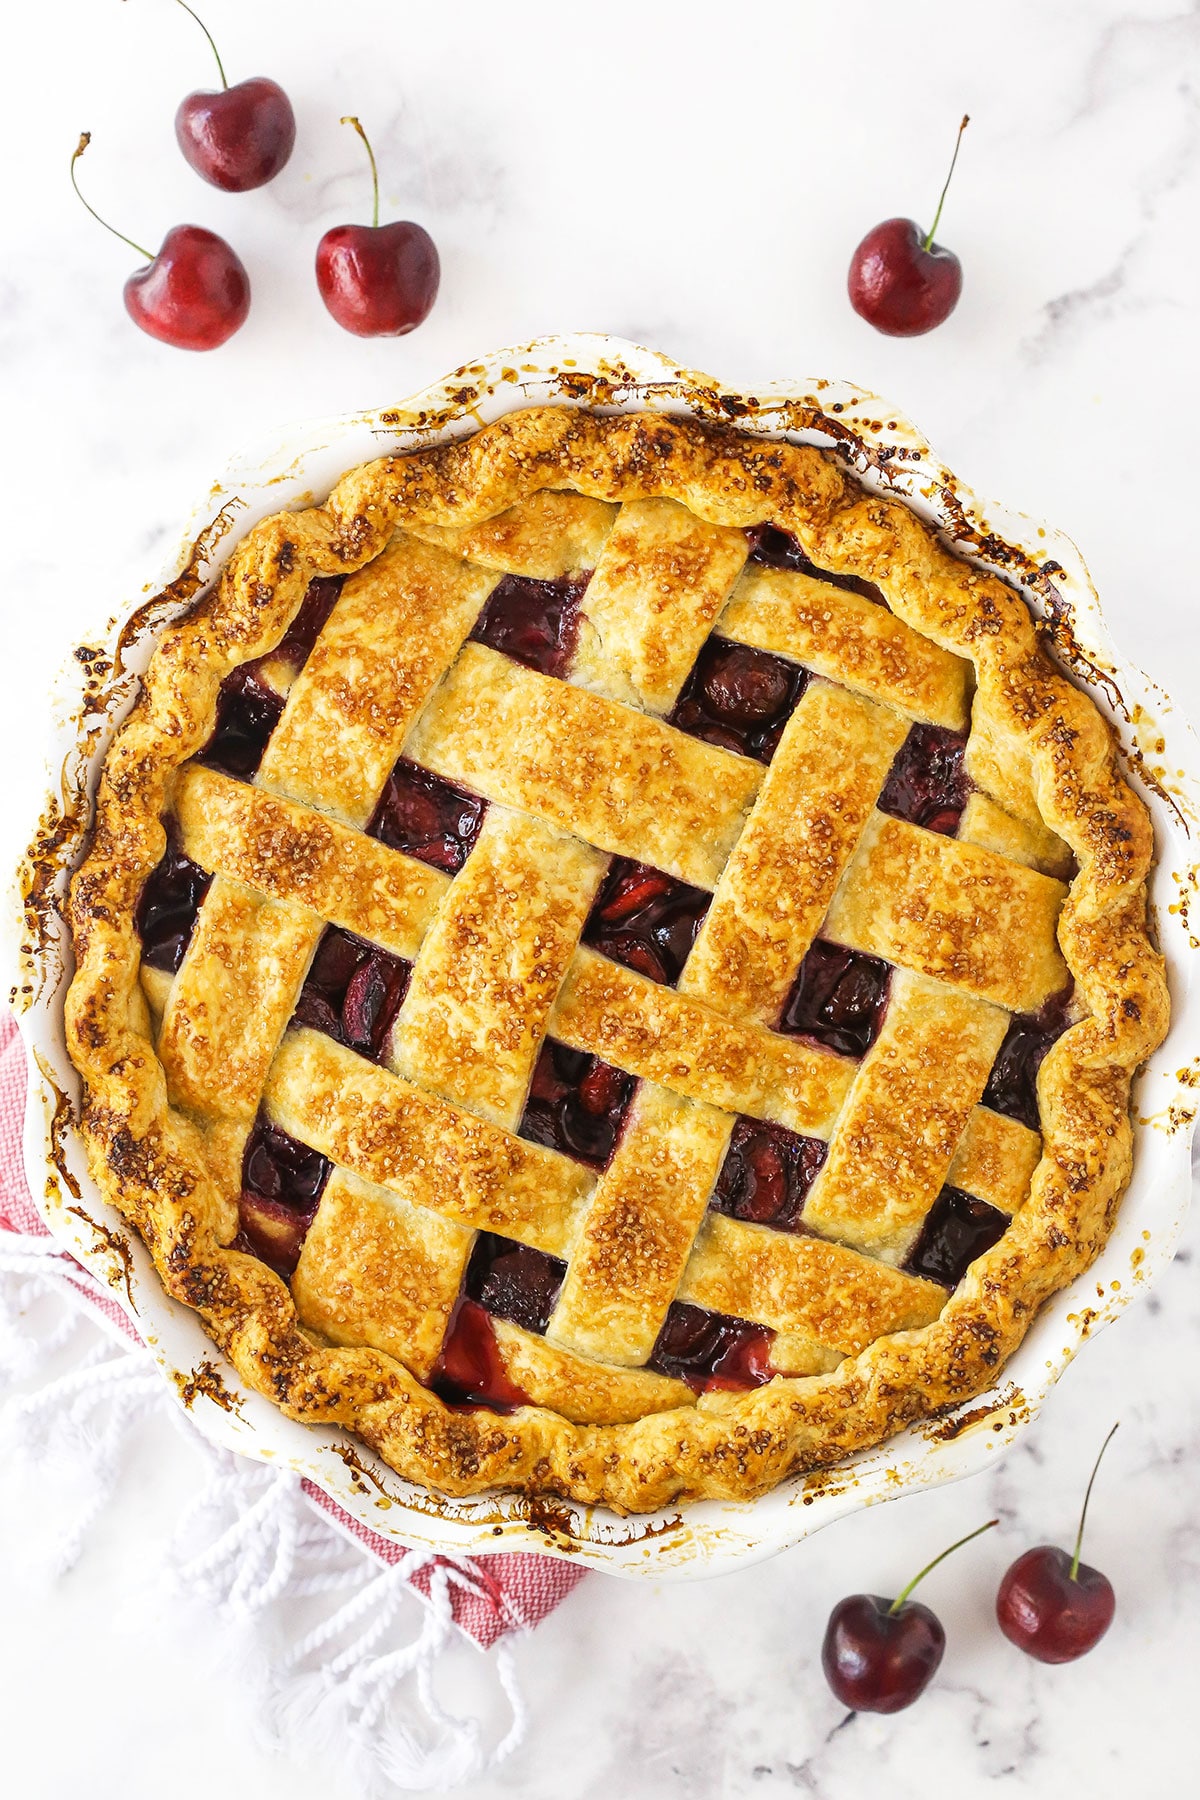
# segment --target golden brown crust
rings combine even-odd
[[[1042,1302],[1089,1263],[1102,1245],[1130,1168],[1129,1081],[1166,1028],[1163,970],[1146,932],[1145,883],[1153,846],[1148,815],[1120,778],[1111,735],[1094,706],[1047,661],[1025,603],[1002,582],[957,559],[909,509],[865,492],[822,452],[650,415],[609,418],[551,408],[515,414],[461,442],[353,470],[321,507],[264,521],[234,553],[217,589],[161,639],[138,703],[105,759],[92,846],[73,883],[71,907],[77,970],[67,1002],[68,1045],[86,1083],[83,1125],[97,1182],[145,1236],[168,1291],[194,1308],[245,1380],[295,1417],[353,1428],[404,1475],[454,1494],[507,1485],[638,1510],[699,1496],[748,1498],[800,1469],[831,1463],[923,1414],[985,1390]],[[725,531],[771,522],[794,534],[817,566],[877,582],[897,620],[976,670],[970,773],[1011,817],[1064,841],[1079,867],[1058,915],[1058,946],[1006,976],[1005,1005],[1046,990],[1058,952],[1074,977],[1081,1017],[1046,1056],[1039,1079],[1043,1154],[1013,1224],[939,1309],[887,1315],[885,1334],[831,1368],[819,1334],[846,1338],[829,1320],[796,1317],[792,1366],[815,1373],[686,1404],[677,1384],[631,1370],[622,1389],[583,1403],[584,1424],[538,1405],[507,1415],[449,1410],[385,1348],[315,1343],[300,1327],[292,1294],[264,1265],[234,1249],[228,1151],[206,1137],[203,1108],[219,1071],[191,1048],[163,1066],[139,988],[134,903],[164,847],[163,814],[175,771],[211,734],[220,679],[278,643],[314,574],[351,572],[377,559],[400,527],[454,561],[465,540],[547,490],[569,490],[605,504],[669,499]],[[521,1217],[525,1238],[561,1255],[587,1209],[579,1168],[529,1145],[518,1156],[503,1132],[352,1058],[353,1069],[331,1068],[338,1047],[297,1032],[275,1063],[266,1100],[284,1123],[299,1108],[363,1180],[405,1191],[395,1134],[448,1157],[439,1180],[443,1217],[454,1226]],[[645,809],[648,859],[711,887],[760,783],[758,769],[726,754],[729,785],[673,864],[658,847],[679,822]],[[428,624],[413,682],[389,702],[416,708],[453,657],[487,581],[450,614],[429,589],[408,600]],[[286,791],[358,825],[362,803],[335,747],[310,795]],[[546,1361],[540,1391],[549,1399],[567,1352],[501,1325],[509,1367]],[[342,725],[382,769],[399,747],[393,720],[385,740],[371,737],[358,694],[346,688]],[[329,1082],[361,1084],[363,1105],[347,1127],[322,1110]],[[251,894],[281,943],[316,914]],[[808,1240],[763,1232],[771,1260],[814,1255]],[[873,1265],[917,1302],[931,1285]],[[580,527],[581,558],[607,527],[595,512]],[[193,1081],[199,1101],[186,1113],[169,1096],[180,1079]],[[671,793],[712,808],[673,765]],[[762,1269],[763,1291],[790,1293],[778,1270]],[[704,1232],[755,1231],[711,1214]],[[324,1299],[325,1336],[336,1335],[336,1296]],[[666,1408],[621,1424],[622,1412],[666,1401]],[[319,1236],[306,1303],[317,1307]],[[308,701],[288,701],[298,725]]]
[[[473,642],[464,649],[415,729],[406,752],[423,766],[490,799],[544,818],[606,851],[650,864],[700,887],[714,887],[762,779],[761,765],[680,733],[651,716],[517,664],[493,649]]]
[[[903,969],[897,969],[882,1030],[861,1063],[834,1132],[826,1160],[805,1203],[804,1219],[812,1229],[879,1259],[899,1266],[911,1249],[933,1196],[939,1193],[1005,1035],[1009,1017],[998,1008]]]
[[[849,692],[818,681],[803,694],[774,753],[753,812],[732,852],[679,983],[680,991],[703,998],[725,1015],[767,1026],[777,1021],[796,971],[828,911],[837,883],[862,833],[907,727],[901,717]]]
[[[1016,1012],[1032,1013],[1067,984],[1069,976],[1055,937],[1065,891],[1063,884],[973,844],[926,831],[903,820],[878,814],[868,823],[825,921],[825,935],[849,947],[919,971]]]

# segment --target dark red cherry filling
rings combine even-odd
[[[878,802],[879,810],[944,835],[954,835],[972,786],[963,766],[967,735],[925,723],[912,726],[891,768]]]
[[[329,927],[322,936],[296,1005],[292,1023],[316,1028],[370,1059],[379,1061],[389,1032],[406,993],[412,965],[336,927]]]
[[[264,678],[263,665],[278,658],[298,669],[306,660],[343,586],[344,577],[314,578],[289,629],[271,656],[250,661],[232,672],[220,686],[214,731],[197,759],[239,779],[249,779],[259,768],[268,742],[283,712],[285,698]]]
[[[264,682],[254,664],[245,664],[225,679],[219,692],[214,731],[196,759],[239,779],[249,779],[258,769],[270,738],[283,712],[285,700]]]
[[[973,1261],[1000,1239],[1011,1220],[1003,1212],[957,1188],[946,1185],[927,1216],[919,1238],[904,1265],[905,1272],[928,1279],[950,1289],[955,1288]]]
[[[802,573],[843,590],[857,593],[879,604],[887,604],[877,586],[858,577],[819,569],[804,553],[796,537],[772,525],[764,525],[747,530],[750,545],[749,560],[762,565]]]
[[[147,879],[138,903],[135,921],[142,943],[142,959],[152,967],[174,975],[179,969],[192,934],[198,912],[212,879],[211,875],[185,857],[175,845],[169,842],[166,853]]]
[[[1016,1120],[1034,1130],[1039,1129],[1040,1117],[1037,1095],[1037,1079],[1041,1064],[1050,1048],[1066,1029],[1073,987],[1051,997],[1037,1014],[1013,1016],[982,1096],[982,1103],[994,1111]]]
[[[706,641],[668,720],[682,731],[713,744],[769,763],[789,716],[807,686],[810,674],[802,667],[774,654],[713,636]]]
[[[454,1309],[438,1361],[427,1385],[448,1405],[455,1407],[485,1406],[497,1412],[506,1413],[530,1402],[528,1396],[508,1378],[504,1368],[490,1315],[484,1307],[469,1298],[460,1298]]]
[[[584,929],[583,941],[612,959],[661,983],[674,986],[692,948],[712,895],[648,866],[618,857],[612,864]]]
[[[546,1039],[539,1055],[519,1132],[528,1140],[562,1152],[582,1162],[601,1169],[608,1163],[616,1147],[635,1085],[635,1078],[584,1052],[577,1051],[552,1038]]]
[[[273,1125],[260,1115],[248,1140],[243,1158],[242,1187],[239,1203],[239,1233],[234,1246],[256,1256],[286,1279],[293,1273],[332,1166],[326,1158]]]
[[[273,655],[296,668],[303,666],[327,621],[344,584],[345,576],[316,577],[310,582],[301,606]]]
[[[453,875],[461,869],[478,836],[487,808],[487,801],[456,786],[408,759],[400,758],[393,769],[366,833],[389,846]]]
[[[564,677],[574,654],[578,633],[580,601],[590,578],[590,572],[578,576],[542,581],[507,574],[493,590],[471,634],[471,640],[484,644],[548,676]]]
[[[770,1352],[775,1334],[770,1328],[676,1301],[670,1307],[648,1364],[651,1369],[685,1382],[695,1391],[751,1388],[769,1381],[775,1372],[770,1365]]]
[[[783,1011],[779,1029],[787,1034],[809,1037],[840,1054],[855,1058],[865,1055],[880,1031],[886,1010],[890,986],[890,966],[883,960],[817,939],[805,957]]]
[[[804,1200],[825,1159],[828,1147],[822,1142],[793,1133],[778,1125],[742,1117],[735,1122],[728,1149],[715,1185],[710,1205],[728,1216],[792,1231],[800,1229]]]
[[[475,1243],[463,1283],[466,1296],[484,1306],[490,1314],[507,1319],[534,1333],[545,1333],[566,1271],[565,1262],[497,1234],[481,1233]]]

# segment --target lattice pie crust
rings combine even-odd
[[[1165,979],[1145,926],[1151,826],[1118,772],[1109,728],[1046,658],[1024,600],[953,553],[904,505],[870,495],[824,452],[662,418],[541,409],[513,414],[464,441],[354,469],[319,508],[266,520],[238,547],[215,589],[164,636],[102,771],[93,842],[71,890],[76,964],[66,1015],[95,1178],[145,1238],[167,1290],[196,1310],[245,1381],[296,1418],[351,1427],[406,1477],[455,1495],[506,1486],[639,1510],[699,1496],[749,1497],[987,1388],[1045,1298],[1093,1260],[1130,1173],[1130,1077],[1167,1026]],[[905,757],[958,755],[958,802],[922,823],[903,799]],[[459,838],[388,842],[403,777],[409,826],[430,793],[464,809]],[[998,1068],[1042,1032],[1043,1060],[1024,1115],[999,1099]],[[192,904],[152,952],[149,899],[165,867]],[[658,937],[624,932],[644,893],[671,897]],[[262,741],[229,751],[248,717]]]

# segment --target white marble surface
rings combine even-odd
[[[270,72],[293,94],[301,127],[294,162],[267,191],[229,198],[203,186],[175,153],[170,118],[182,92],[211,80],[202,38],[167,0],[54,0],[5,20],[10,73],[1,128],[6,184],[0,327],[8,602],[0,619],[0,849],[7,865],[23,841],[28,774],[51,670],[78,633],[130,594],[231,449],[275,423],[397,399],[483,349],[571,327],[621,332],[740,383],[807,373],[840,374],[894,398],[973,487],[1068,528],[1086,551],[1119,641],[1200,717],[1190,456],[1199,405],[1195,225],[1200,196],[1200,8],[1175,0],[1024,0],[1004,6],[830,7],[811,0],[643,4],[398,7],[389,0],[205,0],[232,75]],[[703,1585],[645,1588],[591,1576],[518,1654],[534,1720],[526,1750],[476,1796],[597,1797],[972,1795],[997,1779],[1037,1798],[1180,1790],[1194,1765],[1189,1711],[1200,1632],[1200,1534],[1195,1515],[1200,1319],[1193,1230],[1155,1296],[1088,1348],[1021,1449],[994,1476],[847,1521],[773,1564]],[[0,1712],[8,1782],[45,1800],[208,1796],[216,1773],[264,1800],[351,1800],[343,1775],[255,1745],[253,1694],[212,1623],[158,1603],[146,1572],[195,1471],[186,1446],[149,1437],[85,1561],[65,1582],[48,1582],[28,1545],[47,1530],[37,1492],[0,1467]],[[922,1705],[892,1722],[844,1717],[823,1686],[816,1657],[827,1607],[845,1590],[895,1588],[928,1554],[994,1511],[1003,1525],[929,1583],[951,1640],[943,1672]],[[80,174],[93,201],[143,242],[189,218],[229,234],[250,268],[256,299],[249,324],[223,352],[190,358],[149,342],[126,321],[119,292],[132,260],[74,206],[65,166],[82,127],[95,134]],[[315,242],[326,225],[365,213],[367,176],[344,112],[357,111],[375,134],[387,208],[424,221],[443,252],[443,297],[426,327],[403,341],[358,342],[327,320],[310,277]],[[1124,1421],[1097,1497],[1089,1552],[1118,1585],[1118,1623],[1091,1660],[1057,1672],[1028,1663],[995,1633],[989,1610],[999,1570],[1030,1541],[1067,1538],[1093,1449],[1115,1416]],[[889,213],[929,214],[961,111],[973,116],[940,236],[963,257],[966,294],[946,328],[909,344],[879,338],[848,309],[844,265],[862,230]],[[474,1692],[479,1660],[463,1648],[448,1674]]]

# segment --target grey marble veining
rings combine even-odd
[[[75,638],[134,592],[232,451],[287,421],[395,401],[482,350],[567,328],[620,332],[741,384],[811,373],[844,376],[893,399],[975,489],[1066,528],[1085,550],[1118,642],[1200,717],[1192,447],[1200,399],[1195,221],[1200,207],[1200,6],[1179,0],[1015,0],[1011,5],[835,8],[804,0],[563,8],[546,0],[401,9],[391,1],[205,0],[232,76],[270,72],[292,93],[301,126],[295,158],[272,188],[240,197],[207,190],[175,153],[170,118],[183,91],[212,81],[205,44],[177,6],[57,0],[6,19],[5,236],[0,272],[6,595],[1,613],[0,844],[8,865],[23,842],[49,673]],[[1200,1220],[1154,1295],[1087,1347],[1017,1451],[985,1477],[850,1518],[775,1562],[703,1584],[635,1586],[591,1576],[517,1654],[534,1721],[526,1749],[473,1800],[942,1799],[1004,1789],[1040,1800],[1186,1792],[1195,1779],[1191,1692],[1200,1649],[1200,1525],[1194,1500],[1200,1443]],[[56,1588],[11,1558],[0,1647],[6,1766],[43,1799],[150,1800],[168,1770],[174,1800],[211,1796],[211,1740],[256,1795],[351,1800],[338,1767],[313,1769],[258,1744],[252,1691],[229,1673],[229,1647],[202,1618],[166,1615],[136,1573],[185,1500],[193,1469],[180,1445],[147,1444],[87,1563]],[[189,218],[228,234],[250,268],[255,303],[246,329],[213,357],[186,356],[144,340],[125,319],[119,290],[137,260],[90,223],[69,193],[66,162],[82,127],[95,135],[79,174],[93,203],[143,242]],[[934,1688],[894,1720],[845,1717],[819,1674],[819,1637],[831,1603],[857,1588],[892,1592],[941,1546],[991,1515],[1002,1525],[932,1576],[925,1597],[945,1618],[950,1648]],[[443,255],[443,294],[427,325],[405,340],[362,342],[340,333],[323,311],[310,273],[317,237],[332,223],[369,216],[369,172],[342,113],[359,113],[377,144],[386,212],[423,221]],[[1029,1663],[999,1636],[990,1613],[999,1573],[1029,1543],[1069,1539],[1094,1450],[1115,1417],[1123,1422],[1096,1492],[1087,1554],[1115,1580],[1119,1617],[1091,1659],[1057,1671]],[[851,313],[843,291],[849,252],[868,226],[895,212],[930,217],[962,111],[973,116],[939,236],[964,259],[963,303],[943,330],[909,343],[879,338]],[[19,1546],[36,1526],[37,1499],[0,1468],[0,1537]],[[445,1669],[446,1698],[485,1695],[479,1659],[463,1646]],[[60,1730],[63,1688],[96,1696],[88,1733]]]

